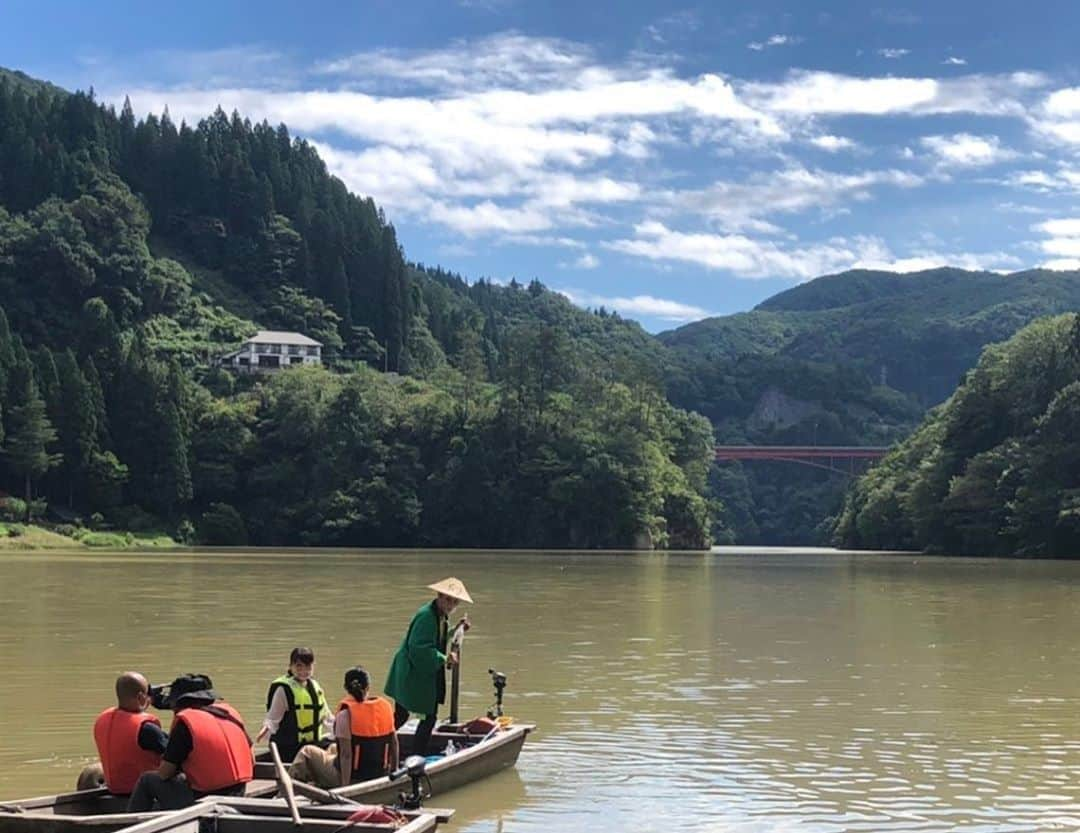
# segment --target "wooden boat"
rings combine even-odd
[[[126,814],[126,798],[113,796],[103,787],[93,789],[0,803],[0,833],[112,833],[148,821],[160,819],[171,814],[159,812]],[[466,734],[447,724],[437,727],[429,742],[429,753],[443,753],[451,741],[458,750],[444,757],[428,761],[423,785],[427,797],[435,797],[514,765],[528,735],[537,728],[535,724],[515,723],[486,737]],[[386,776],[327,791],[297,782],[292,784],[300,799],[303,814],[318,813],[320,809],[340,811],[348,810],[353,802],[367,804],[393,804],[400,793],[409,791],[409,778],[403,777],[393,780]],[[256,779],[250,783],[244,798],[207,797],[203,802],[214,800],[228,807],[237,807],[243,802],[266,800],[278,792],[278,783],[273,763],[258,762],[255,768]],[[398,733],[402,759],[412,752],[413,728],[406,726]],[[187,828],[154,828],[133,833],[188,833]],[[217,829],[216,833],[255,833],[251,831]],[[263,811],[268,817],[289,810]],[[446,818],[453,811],[432,811]],[[277,830],[272,824],[266,831],[273,833]],[[278,802],[275,806],[285,808],[284,803]]]
[[[0,833],[295,833],[296,827],[289,807],[284,800],[240,797],[207,796],[192,806],[176,811],[133,814],[103,811],[122,800],[100,795],[105,790],[91,790],[0,804]],[[440,822],[450,819],[453,811],[443,810],[403,811],[405,824],[350,822],[349,818],[359,807],[350,803],[330,806],[307,804],[296,807],[304,829],[313,833],[338,833],[347,826],[349,833],[432,833]]]
[[[481,779],[514,765],[529,734],[536,730],[536,724],[514,723],[486,737],[467,734],[448,724],[437,727],[428,744],[429,759],[427,763],[424,785],[428,797],[441,797],[450,790]],[[314,801],[331,801],[344,799],[375,804],[393,803],[399,794],[409,786],[407,777],[393,780],[386,776],[328,790],[314,790],[298,782],[293,782],[297,793]],[[412,753],[413,727],[405,726],[398,732],[401,760]],[[261,762],[256,764],[256,778],[274,779],[273,764]],[[451,741],[457,751],[433,761],[432,756],[444,753]]]

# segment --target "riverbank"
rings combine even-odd
[[[52,549],[83,549],[96,548],[119,549],[165,549],[179,547],[178,543],[168,535],[156,532],[100,531],[66,525],[59,528],[50,528],[34,524],[0,523],[0,550],[18,551]]]

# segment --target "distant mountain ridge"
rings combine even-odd
[[[853,366],[891,387],[912,395],[927,407],[943,400],[954,390],[964,372],[975,364],[984,345],[1006,339],[1035,318],[1080,309],[1080,272],[1031,270],[1004,275],[943,268],[908,274],[857,270],[822,277],[772,296],[750,312],[700,321],[657,335],[660,341],[693,363],[696,357],[711,361],[730,360],[749,355],[774,355]]]
[[[695,322],[657,337],[673,354],[667,389],[671,402],[709,417],[720,443],[888,445],[910,434],[926,409],[948,399],[988,345],[1004,341],[1037,318],[1080,310],[1080,272],[1023,271],[1009,275],[945,268],[904,275],[862,270],[824,276],[775,295],[751,311]],[[720,466],[713,486],[725,502],[725,522],[741,541],[788,544],[824,541],[846,484],[842,476],[781,463]]]
[[[21,71],[0,67],[0,81],[5,81],[14,88],[17,88],[30,95],[40,92],[63,95],[69,95],[68,91],[47,81],[32,77]]]

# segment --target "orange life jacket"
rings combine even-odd
[[[384,776],[389,770],[390,741],[395,732],[393,708],[388,701],[374,696],[360,702],[348,696],[339,703],[338,711],[346,709],[350,712],[352,749],[352,782]]]
[[[158,769],[161,761],[161,754],[143,749],[138,745],[139,730],[146,721],[160,726],[159,718],[144,712],[133,712],[113,707],[103,711],[95,721],[93,733],[108,790],[113,794],[126,795],[131,793],[140,775],[145,771]]]
[[[240,715],[233,707],[221,700],[205,707],[188,707],[177,713],[174,720],[186,724],[192,739],[192,750],[181,766],[192,789],[198,792],[206,793],[251,781],[253,777],[253,760],[250,743]],[[210,709],[226,713],[231,719],[213,714]]]

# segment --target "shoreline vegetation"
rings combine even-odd
[[[1069,314],[1035,321],[1004,342],[988,347],[951,397],[928,415],[918,429],[857,481],[848,492],[834,535],[837,546],[913,549],[934,553],[1041,558],[1077,558],[1080,554],[1080,444],[1076,429],[1080,422],[1080,315]]]
[[[20,551],[62,549],[173,549],[182,546],[170,536],[161,532],[136,532],[111,530],[105,531],[62,525],[52,527],[34,524],[3,522],[0,526],[0,551]]]

